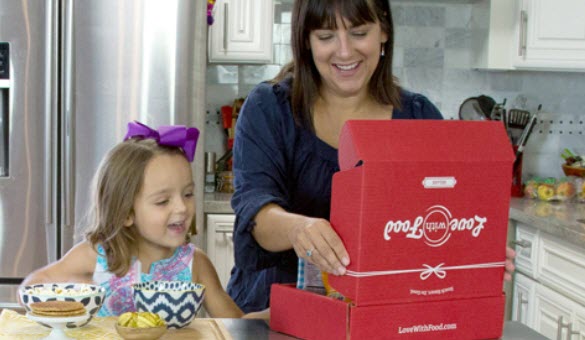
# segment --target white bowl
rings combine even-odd
[[[80,322],[72,322],[67,324],[67,328],[71,328],[82,327],[89,323],[102,306],[105,295],[105,288],[97,285],[78,283],[48,283],[44,284],[37,284],[21,287],[18,292],[22,303],[27,312],[31,312],[30,304],[35,302],[54,301],[74,301],[82,303],[90,316],[87,320]]]

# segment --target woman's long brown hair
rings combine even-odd
[[[399,87],[395,78],[392,73],[392,67],[394,47],[394,27],[389,0],[295,0],[293,8],[291,30],[291,45],[293,57],[293,61],[284,66],[272,82],[276,83],[288,77],[293,77],[291,93],[291,103],[293,115],[296,122],[314,131],[313,118],[313,106],[319,94],[319,89],[321,85],[321,77],[314,63],[309,44],[309,33],[316,29],[327,28],[336,29],[336,18],[338,14],[349,21],[354,27],[367,23],[379,22],[382,30],[388,37],[388,41],[383,45],[384,52],[373,74],[368,87],[369,94],[378,102],[385,105],[392,105],[396,108],[400,108]]]

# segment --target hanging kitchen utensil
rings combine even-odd
[[[490,116],[495,104],[496,104],[494,99],[484,95],[476,97],[471,97],[465,100],[461,105],[459,109],[459,118],[462,120],[490,120],[492,116]]]
[[[537,118],[537,113],[540,112],[542,105],[539,105],[538,109],[536,113],[531,115],[530,119],[523,131],[517,144],[518,150],[517,148],[516,156],[518,157],[519,154],[523,152],[524,148],[533,129],[536,124]]]
[[[531,114],[529,111],[517,109],[511,109],[508,113],[508,120],[509,134],[514,145],[518,145],[522,133],[528,124],[530,120]]]
[[[528,123],[530,119],[531,115],[529,111],[517,109],[511,109],[509,112],[509,119],[508,123],[510,128],[513,128],[524,129]]]
[[[524,148],[528,140],[528,139],[532,132],[537,121],[537,115],[540,111],[543,105],[539,105],[538,110],[535,114],[530,114],[528,124],[527,122],[525,126],[520,137],[515,145],[515,160],[513,166],[513,174],[518,174],[518,167],[520,167]],[[516,181],[521,181],[521,178],[515,178],[520,176],[514,176]]]
[[[507,99],[505,98],[502,103],[496,103],[493,107],[490,113],[490,119],[493,120],[503,121],[505,126],[507,127],[505,118],[505,114],[506,110],[505,107]]]

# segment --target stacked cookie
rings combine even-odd
[[[37,316],[50,317],[62,317],[77,316],[84,315],[86,312],[84,305],[82,303],[73,301],[47,301],[43,302],[30,303],[30,306],[33,314]]]

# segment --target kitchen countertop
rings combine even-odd
[[[295,338],[284,334],[271,331],[265,321],[259,320],[231,319],[221,319],[224,325],[230,333],[234,340],[255,339],[259,340],[264,339],[276,340],[283,339],[295,339]],[[504,326],[504,331],[501,340],[547,340],[547,338],[538,333],[521,323],[513,321],[507,321]]]
[[[566,203],[562,202],[545,202],[532,199],[511,197],[510,205],[509,218],[530,225],[544,232],[551,234],[580,247],[585,248],[585,203],[571,202]],[[230,201],[233,194],[225,193],[205,193],[204,198],[204,213],[233,214]]]
[[[510,209],[509,218],[531,226],[582,248],[585,248],[585,203],[571,202],[566,203],[562,202],[547,202],[524,198],[512,198],[510,204]]]
[[[213,193],[204,193],[204,205],[203,209],[204,213],[209,214],[216,213],[233,214],[234,212],[231,206],[231,201],[232,193],[225,193],[215,192]]]

